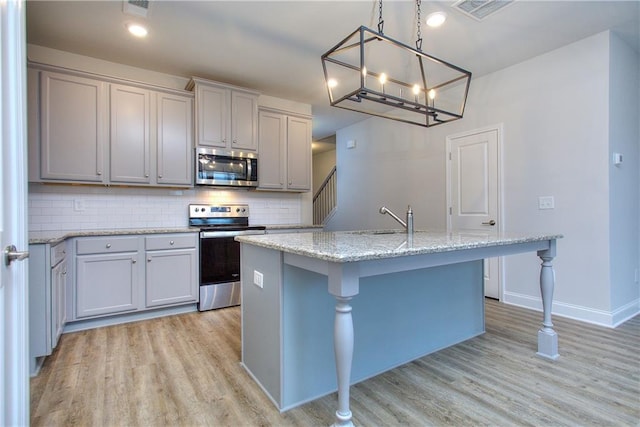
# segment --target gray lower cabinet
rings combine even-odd
[[[30,353],[30,373],[35,374],[38,370],[43,357],[51,354],[55,347],[66,323],[67,274],[66,243],[62,242],[56,245],[44,244],[34,244],[29,247],[30,256],[29,267],[29,331]]]
[[[83,237],[75,239],[76,244],[75,265],[75,320],[84,320],[89,318],[123,314],[166,306],[198,302],[198,233],[172,233],[164,234],[100,237]]]
[[[185,235],[151,236],[145,238],[146,258],[146,307],[152,307],[187,302],[196,302],[198,297],[198,265],[197,236],[190,234]]]
[[[76,239],[76,293],[75,297],[76,305],[76,318],[81,318],[139,310],[139,303],[138,290],[140,279],[140,272],[138,266],[138,237],[113,237],[107,238],[100,237]]]

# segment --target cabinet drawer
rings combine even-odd
[[[145,250],[163,250],[172,249],[195,248],[197,245],[197,233],[190,234],[169,234],[165,235],[149,236],[145,238]]]
[[[133,252],[138,251],[138,237],[129,236],[125,237],[110,237],[88,238],[82,238],[77,240],[76,253],[79,255],[85,254],[100,253]]]
[[[51,261],[51,266],[53,267],[57,265],[61,261],[65,259],[66,253],[66,247],[65,242],[61,242],[51,247],[50,257]]]

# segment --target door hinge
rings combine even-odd
[[[449,207],[449,215],[452,215],[452,207]]]
[[[449,151],[448,155],[450,162],[452,159],[452,153],[450,152]]]

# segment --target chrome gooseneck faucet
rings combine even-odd
[[[394,213],[384,206],[379,209],[380,214],[388,214],[405,228],[408,234],[414,234],[413,218],[413,214],[411,206],[409,204],[406,216],[406,222],[401,219]]]

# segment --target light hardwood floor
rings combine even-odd
[[[535,356],[537,331],[542,317],[539,313],[486,300],[486,334],[433,354],[365,381],[351,388],[351,406],[357,426],[422,426],[441,425],[464,426],[640,426],[640,315],[613,330],[555,317],[554,321],[559,337],[560,360],[553,362]],[[330,395],[281,414],[240,366],[240,309],[235,307],[201,313],[192,313],[62,335],[58,349],[46,361],[40,375],[31,380],[31,421],[33,426],[319,426],[332,424],[337,395]]]

